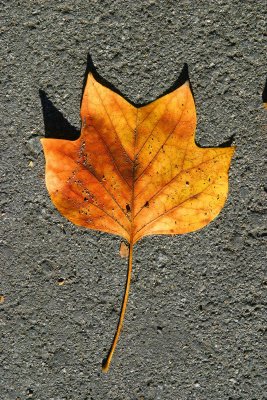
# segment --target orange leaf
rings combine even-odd
[[[129,255],[129,247],[125,244],[126,243],[122,241],[120,245],[120,256],[123,258],[127,258]]]
[[[126,287],[119,323],[108,357],[102,369],[107,372],[120,332],[125,312],[129,291],[132,262],[133,245],[144,236],[155,234],[183,234],[203,228],[218,215],[225,203],[228,191],[228,172],[234,148],[200,148],[195,144],[196,112],[193,98],[188,81],[172,92],[145,106],[136,108],[120,96],[99,83],[89,73],[81,108],[82,129],[80,137],[74,141],[54,139],[42,139],[46,160],[46,184],[53,203],[62,214],[75,224],[89,228],[119,235],[129,242],[129,257]]]

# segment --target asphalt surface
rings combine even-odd
[[[155,400],[244,400],[266,400],[266,343],[264,337],[266,306],[264,267],[266,248],[264,166],[267,126],[267,111],[263,109],[261,96],[266,79],[266,1],[119,1],[1,1],[1,211],[1,321],[0,400]],[[124,329],[108,375],[101,374],[101,363],[111,343],[118,318],[126,273],[126,260],[119,256],[120,239],[116,236],[90,231],[74,226],[60,215],[49,200],[44,181],[44,160],[39,138],[54,127],[55,132],[77,133],[80,127],[79,110],[88,51],[100,75],[132,101],[139,104],[155,99],[171,87],[187,62],[198,114],[197,141],[201,146],[218,146],[234,137],[237,150],[231,166],[229,199],[219,217],[203,230],[182,236],[157,236],[144,239],[135,246],[133,279]]]

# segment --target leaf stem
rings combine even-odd
[[[130,285],[132,270],[133,248],[133,242],[132,237],[129,244],[129,245],[128,268],[124,295],[119,320],[116,331],[114,336],[113,341],[107,356],[103,361],[102,366],[102,371],[106,373],[109,369],[110,364],[119,338],[121,330],[122,330],[124,318],[126,310],[127,303],[129,295]]]

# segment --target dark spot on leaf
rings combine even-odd
[[[186,181],[186,185],[188,186],[189,185],[189,181]]]
[[[127,204],[126,207],[126,211],[129,213],[131,210],[131,208],[129,204]]]
[[[149,207],[149,202],[147,200],[146,203],[145,202],[144,207]]]

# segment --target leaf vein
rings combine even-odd
[[[133,161],[130,156],[127,152],[122,144],[121,140],[118,134],[117,130],[116,130],[109,113],[108,112],[104,104],[103,100],[94,83],[93,84],[93,85],[100,100],[103,108],[109,120],[115,134],[121,147],[127,156],[127,157],[132,164],[133,162]]]
[[[209,162],[219,157],[221,157],[221,155],[217,155],[208,160],[203,161],[200,163],[194,166],[183,170],[182,168],[169,182],[168,182],[155,193],[151,198],[146,201],[149,202],[153,199],[157,197],[160,193],[183,173],[199,167],[201,165]],[[141,211],[144,207],[143,205],[142,207],[135,216],[136,217]],[[142,191],[138,193],[135,199],[141,194],[142,194]],[[186,150],[185,151],[186,153]]]
[[[166,104],[162,113],[162,114],[156,122],[153,128],[148,136],[144,142],[141,147],[138,151],[136,155],[136,158],[139,155],[142,150],[149,139],[152,135],[157,126],[161,119],[164,115],[167,108],[169,104],[173,98],[174,97],[170,97],[169,101]],[[146,118],[143,118],[145,119],[141,122],[143,123]],[[138,123],[138,127],[142,124],[140,123],[139,125]],[[152,113],[154,110],[153,108]]]
[[[209,184],[209,185],[199,192],[189,197],[180,203],[176,205],[170,209],[159,215],[157,217],[145,224],[139,229],[134,233],[136,234],[142,230],[144,228],[150,225],[157,220],[173,211],[178,208],[183,204],[195,197],[205,192],[205,190],[206,190],[215,183],[215,179],[213,182]]]
[[[97,208],[103,212],[109,217],[113,220],[120,226],[122,227],[120,228],[124,228],[122,229],[128,234],[127,230],[126,229],[116,218],[111,215],[101,207],[93,203],[90,203],[90,207],[92,206],[96,208]],[[75,192],[75,190],[71,187],[68,188],[74,193],[77,194],[77,192]],[[63,207],[68,211],[69,211],[69,208],[67,207]],[[78,194],[80,194],[79,192]]]
[[[186,107],[185,106],[187,102],[188,98],[188,94],[187,93],[187,98],[185,102],[184,107],[181,112],[181,114],[177,122],[174,127],[168,135],[164,142],[158,150],[154,156],[147,165],[140,175],[136,178],[135,183],[139,180],[141,176],[143,176],[146,171],[152,163],[156,158],[163,147],[172,135],[175,130],[180,122],[183,115],[184,111]]]
[[[113,164],[115,167],[119,175],[122,179],[127,185],[131,190],[131,186],[130,185],[122,174],[120,170],[110,149],[107,145],[101,134],[98,129],[94,126],[92,125],[88,125],[89,128],[90,126],[95,130],[105,147],[108,153],[109,153],[111,158],[112,158]]]

